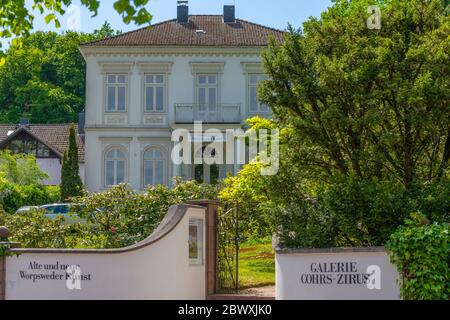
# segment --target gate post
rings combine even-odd
[[[206,298],[216,293],[216,288],[217,268],[217,242],[216,229],[218,209],[221,202],[212,200],[192,200],[187,203],[202,206],[206,208],[206,216],[205,223],[206,229],[205,236],[206,242],[205,247],[206,255],[205,259],[206,279]]]
[[[0,256],[0,301],[6,299],[6,256],[1,255],[3,256]],[[9,230],[5,227],[0,227],[0,246],[9,245],[7,241],[10,234]],[[4,242],[1,241],[6,241]]]

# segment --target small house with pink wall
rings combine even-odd
[[[46,185],[59,185],[61,181],[61,171],[63,155],[69,146],[69,134],[70,124],[30,124],[26,121],[22,120],[20,124],[16,125],[12,124],[0,124],[0,150],[10,150],[16,154],[20,153],[33,155],[42,170],[49,175],[49,179],[43,182]],[[80,172],[80,176],[84,181],[84,165],[85,153],[83,133],[76,125],[75,128],[79,160]]]

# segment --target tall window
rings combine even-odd
[[[125,75],[116,75],[109,74],[107,77],[106,91],[107,97],[107,104],[106,108],[108,112],[121,112],[125,111],[126,107],[127,76]]]
[[[144,186],[151,185],[164,185],[165,167],[165,158],[163,152],[158,149],[150,149],[144,153]]]
[[[125,153],[118,149],[112,149],[106,153],[105,158],[105,186],[108,187],[116,185],[125,182],[125,174],[126,158]]]
[[[217,75],[197,75],[198,97],[199,111],[204,111],[215,112],[216,110],[217,99],[218,83],[218,79]]]
[[[162,75],[145,75],[145,112],[164,112],[165,88],[165,77]]]
[[[257,98],[258,84],[262,81],[266,80],[268,78],[264,75],[254,74],[250,74],[252,75],[249,75],[249,111],[252,112],[268,112],[269,110],[268,106],[265,104],[260,103]]]

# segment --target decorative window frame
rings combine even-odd
[[[172,70],[173,62],[140,62],[136,65],[138,65],[139,74],[141,77],[141,111],[143,115],[166,115],[169,110],[169,91],[170,85],[169,80]],[[164,105],[162,111],[146,111],[146,93],[145,91],[146,83],[145,79],[146,75],[164,75]]]
[[[258,114],[267,115],[271,114],[270,106],[267,111],[260,111],[262,110],[254,111],[250,111],[250,95],[249,91],[250,83],[250,75],[265,75],[265,71],[261,62],[241,62],[241,65],[244,72],[243,73],[245,77],[245,92],[246,100],[245,104],[246,106],[245,108],[247,116],[249,115],[253,116]]]
[[[107,189],[111,187],[106,184],[106,154],[113,149],[117,149],[121,151],[125,154],[125,179],[124,183],[129,183],[130,171],[130,165],[131,161],[130,156],[130,143],[133,139],[130,137],[117,137],[113,138],[107,137],[99,137],[99,139],[102,143],[102,152],[101,175],[101,185],[103,189]]]
[[[213,75],[217,76],[217,88],[216,99],[218,104],[220,104],[222,100],[221,96],[222,88],[221,90],[222,84],[222,78],[224,71],[225,66],[226,62],[190,62],[191,72],[193,76],[194,92],[194,103],[198,103],[198,90],[199,86],[197,80],[199,75]]]
[[[102,107],[103,113],[103,117],[106,115],[127,114],[130,106],[130,90],[131,76],[133,72],[134,62],[127,63],[125,62],[99,62],[100,67],[103,80]],[[108,83],[107,79],[108,75],[124,75],[127,77],[125,95],[125,110],[117,111],[111,111],[107,110],[107,87]]]
[[[170,170],[169,166],[170,164],[168,160],[167,154],[167,150],[163,145],[157,144],[148,144],[142,149],[141,156],[141,185],[142,189],[144,189],[149,185],[145,185],[145,163],[146,159],[144,157],[145,153],[151,150],[157,150],[161,152],[162,152],[163,156],[164,163],[163,174],[163,185],[166,186],[168,185],[168,174]]]
[[[172,166],[172,162],[170,160],[171,140],[165,141],[164,139],[153,137],[139,137],[138,140],[140,143],[140,161],[139,159],[140,167],[140,180],[139,182],[141,190],[145,190],[146,187],[144,183],[144,156],[145,152],[151,149],[158,149],[163,152],[165,159],[165,166],[164,181],[166,186],[168,186],[171,179],[172,170],[173,170]]]

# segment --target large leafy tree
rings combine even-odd
[[[307,169],[317,171],[326,177],[337,175],[354,176],[360,179],[385,178],[396,179],[407,187],[418,181],[436,181],[444,176],[449,164],[450,154],[450,93],[449,88],[450,58],[450,21],[441,0],[395,0],[383,1],[355,0],[351,1],[337,0],[333,6],[318,19],[314,18],[305,23],[302,31],[292,30],[287,34],[283,46],[273,42],[263,58],[270,78],[260,89],[260,98],[271,106],[281,125],[289,125],[295,128],[296,145],[301,146],[299,162]],[[370,15],[367,8],[375,3],[381,8],[381,29],[369,29],[366,23]]]
[[[260,172],[261,163],[257,161],[246,165],[238,175],[227,179],[220,196],[225,201],[239,203],[242,231],[247,233],[257,226],[257,234],[277,234],[281,243],[290,246],[308,247],[384,245],[389,236],[411,212],[422,211],[432,220],[448,221],[450,184],[449,180],[450,122],[449,85],[449,19],[440,1],[401,0],[375,1],[381,9],[381,29],[369,29],[366,22],[372,13],[367,10],[374,1],[359,0],[347,1],[339,0],[318,19],[313,18],[306,22],[302,30],[289,30],[283,44],[273,43],[264,55],[264,63],[270,78],[259,87],[259,98],[271,106],[275,115],[274,123],[254,118],[248,123],[254,128],[280,128],[280,170],[276,176],[262,176]]]
[[[95,31],[91,34],[72,32],[61,34],[53,32],[37,32],[23,38],[21,43],[14,43],[6,53],[6,64],[0,68],[0,122],[7,123],[17,123],[24,114],[29,117],[32,123],[61,123],[76,122],[78,113],[83,109],[85,98],[85,62],[78,49],[79,43],[114,35],[118,33],[111,28],[106,22],[101,29]]]
[[[54,22],[56,27],[60,26],[59,18],[65,14],[67,9],[74,1],[72,0],[34,0],[30,1],[24,0],[16,0],[12,1],[0,1],[0,38],[8,38],[12,36],[21,36],[28,35],[33,26],[35,18],[33,10],[37,10],[43,16],[46,23]],[[117,0],[112,2],[114,9],[122,16],[123,20],[126,24],[133,22],[139,25],[151,22],[152,16],[145,7],[150,0]],[[100,0],[81,0],[81,5],[85,7],[96,16],[100,7]],[[26,5],[31,3],[31,8]]]

